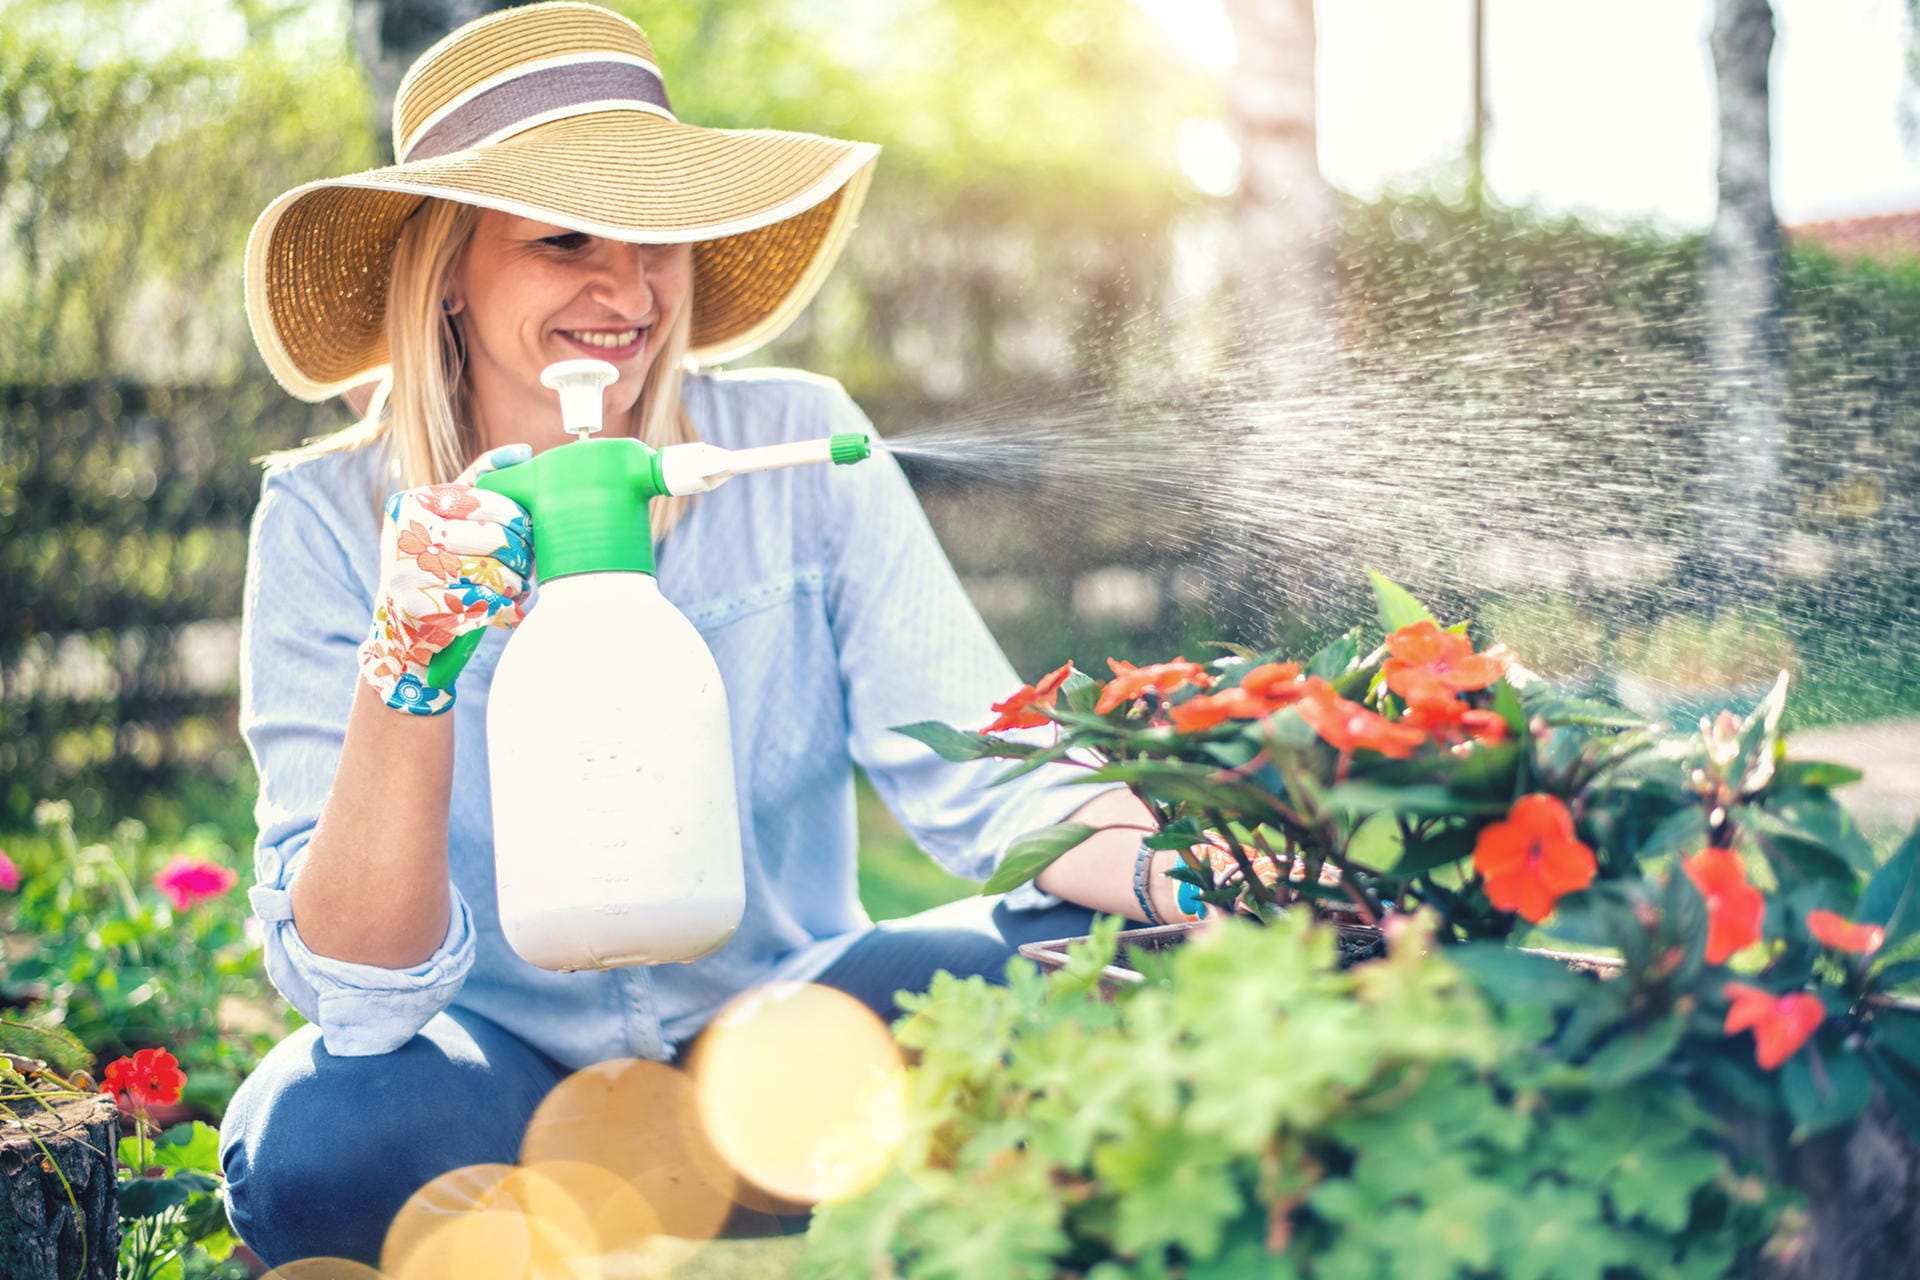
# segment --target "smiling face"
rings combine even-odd
[[[542,369],[557,361],[587,357],[608,361],[620,375],[603,393],[604,435],[635,435],[635,410],[646,376],[659,354],[670,326],[688,300],[692,270],[690,245],[632,245],[497,211],[484,210],[453,275],[447,297],[466,350],[466,373],[476,430],[487,447],[526,440],[538,450],[560,442],[558,397],[539,382]]]

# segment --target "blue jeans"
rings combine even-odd
[[[414,1038],[389,1055],[337,1058],[323,1048],[316,1027],[303,1027],[276,1046],[240,1087],[221,1125],[221,1154],[234,1230],[271,1267],[314,1256],[343,1257],[376,1266],[388,1224],[414,1191],[444,1173],[473,1164],[515,1162],[525,1128],[542,1099],[569,1073],[563,1066],[488,1020],[455,1006],[431,1019]],[[1006,962],[1022,943],[1088,933],[1093,913],[1070,904],[1035,912],[1011,912],[996,900],[972,898],[873,928],[817,980],[860,999],[889,1021],[897,1015],[893,991],[926,989],[937,970],[1003,981]],[[730,1225],[729,1234],[763,1234],[804,1224],[742,1213]]]

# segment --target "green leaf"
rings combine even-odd
[[[1886,1010],[1877,1014],[1871,1023],[1873,1044],[1889,1057],[1895,1059],[1909,1072],[1920,1077],[1920,1015],[1894,1010]]]
[[[1683,1019],[1671,1016],[1644,1028],[1638,1028],[1615,1035],[1584,1064],[1588,1083],[1599,1090],[1617,1088],[1652,1072],[1666,1063],[1680,1043],[1684,1029]]]
[[[1363,866],[1385,871],[1395,867],[1404,855],[1404,839],[1400,822],[1394,814],[1380,810],[1362,820],[1347,841],[1345,852],[1348,859]]]
[[[44,1061],[57,1072],[66,1075],[88,1069],[94,1057],[78,1038],[64,1028],[42,1027],[18,1021],[0,1018],[0,1053]]]
[[[1734,806],[1733,819],[1754,835],[1779,869],[1783,865],[1803,879],[1852,881],[1858,872],[1872,873],[1876,868],[1872,847],[1844,808],[1825,791],[1794,790],[1769,795],[1760,803]]]
[[[1315,653],[1303,668],[1305,676],[1322,678],[1332,682],[1351,672],[1361,657],[1361,640],[1359,628],[1355,628],[1338,637]]]
[[[1493,710],[1502,717],[1515,740],[1523,740],[1527,734],[1528,717],[1518,692],[1509,681],[1502,679],[1493,686],[1494,695]]]
[[[1494,799],[1474,799],[1458,796],[1445,787],[1432,785],[1396,786],[1363,781],[1354,781],[1337,785],[1328,792],[1328,804],[1339,809],[1348,809],[1358,813],[1390,812],[1425,817],[1486,815],[1504,813],[1507,806]]]
[[[1024,759],[1042,748],[975,733],[964,732],[938,721],[926,721],[893,728],[894,732],[921,742],[931,748],[944,759],[956,763],[989,757]]]
[[[1773,778],[1779,739],[1779,726],[1790,678],[1786,671],[1781,671],[1767,696],[1745,720],[1739,739],[1738,750],[1729,776],[1736,782],[1740,794],[1753,794],[1765,788]]]
[[[1456,862],[1471,855],[1477,838],[1477,829],[1468,825],[1447,825],[1422,836],[1416,836],[1408,841],[1399,860],[1390,870],[1396,876],[1409,878],[1425,874],[1439,867]]]
[[[1787,760],[1776,766],[1774,785],[1780,789],[1801,788],[1833,788],[1859,782],[1865,775],[1859,770],[1835,763]]]
[[[1202,823],[1196,818],[1188,816],[1177,819],[1159,831],[1147,836],[1144,842],[1150,848],[1158,850],[1167,849],[1181,850],[1189,848],[1205,839],[1206,833]]]
[[[1862,894],[1856,913],[1859,922],[1881,924],[1887,933],[1883,947],[1889,953],[1920,929],[1920,885],[1916,885],[1916,874],[1920,872],[1920,824],[1916,826],[1888,860],[1874,871]]]
[[[1065,823],[1030,833],[1013,842],[1003,859],[981,891],[983,895],[1002,894],[1033,880],[1062,855],[1095,834],[1096,828],[1082,823]]]
[[[1169,760],[1132,760],[1107,764],[1079,778],[1078,783],[1122,782],[1137,786],[1161,803],[1193,805],[1205,809],[1221,809],[1251,820],[1261,820],[1272,814],[1277,798],[1244,778],[1219,770]]]
[[[1914,1076],[1897,1063],[1870,1050],[1872,1067],[1889,1104],[1909,1135],[1910,1140],[1920,1144],[1920,1085],[1916,1085]]]
[[[1781,1067],[1781,1090],[1795,1127],[1789,1139],[1796,1144],[1808,1137],[1853,1120],[1863,1113],[1871,1100],[1873,1078],[1861,1054],[1844,1048],[1836,1053],[1822,1052],[1817,1041],[1812,1041]]]
[[[1598,701],[1559,695],[1545,689],[1528,689],[1520,694],[1522,704],[1530,716],[1540,718],[1550,727],[1572,727],[1576,726],[1630,729],[1642,728],[1650,723],[1647,717]]]
[[[1700,851],[1708,842],[1709,833],[1705,809],[1698,804],[1688,803],[1657,823],[1635,853],[1636,857],[1644,860],[1671,854],[1689,855]]]
[[[1580,1002],[1594,991],[1594,980],[1570,970],[1564,963],[1544,956],[1530,954],[1495,941],[1462,944],[1444,949],[1440,954],[1474,980],[1488,995],[1506,1005],[1556,1007]]]
[[[1061,687],[1060,700],[1070,710],[1090,714],[1097,702],[1102,686],[1102,682],[1076,668]]]
[[[187,1204],[193,1189],[175,1178],[161,1177],[141,1177],[121,1180],[117,1189],[120,1214],[123,1219],[139,1219],[150,1218]]]
[[[219,1154],[219,1134],[211,1126],[199,1121],[169,1127],[151,1147],[151,1162],[158,1167],[217,1175],[221,1173]]]
[[[1366,571],[1372,583],[1380,620],[1384,631],[1390,634],[1404,627],[1423,621],[1436,621],[1430,611],[1414,595],[1369,567]]]

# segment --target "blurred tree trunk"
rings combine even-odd
[[[392,160],[391,122],[394,99],[401,80],[415,58],[443,36],[460,25],[491,12],[514,6],[515,0],[352,0],[353,26],[356,50],[376,92],[374,131],[385,158]]]
[[[1704,280],[1706,347],[1719,423],[1706,458],[1709,499],[1705,511],[1703,584],[1720,604],[1735,585],[1763,583],[1771,577],[1772,549],[1781,529],[1781,471],[1785,441],[1780,299],[1781,239],[1770,191],[1769,63],[1775,35],[1771,0],[1717,0],[1711,44],[1717,77],[1720,143],[1717,212],[1707,241]]]
[[[1229,89],[1229,105],[1242,156],[1241,179],[1234,214],[1236,238],[1242,257],[1236,288],[1242,304],[1266,314],[1324,324],[1332,299],[1331,199],[1317,163],[1314,9],[1312,0],[1226,0],[1239,52]]]
[[[1248,380],[1235,394],[1252,399],[1259,408],[1243,417],[1249,428],[1242,442],[1255,476],[1268,470],[1257,459],[1271,457],[1277,438],[1327,438],[1326,431],[1357,427],[1341,407],[1338,348],[1336,343],[1332,199],[1317,163],[1316,36],[1313,0],[1225,0],[1238,50],[1228,89],[1228,104],[1241,155],[1240,183],[1230,222],[1233,265],[1229,268],[1236,380]],[[1294,567],[1290,583],[1273,580],[1281,548],[1251,546],[1243,524],[1218,538],[1224,555],[1234,557],[1213,567],[1224,608],[1243,621],[1273,619],[1285,601],[1313,588],[1299,575],[1318,570],[1337,578],[1345,575],[1336,563]],[[1272,503],[1278,516],[1285,493],[1248,494]]]

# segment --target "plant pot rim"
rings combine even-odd
[[[1212,921],[1200,920],[1121,931],[1118,940],[1122,953],[1129,949],[1159,950],[1183,942],[1187,936],[1212,925]],[[1521,952],[1559,961],[1572,968],[1610,978],[1621,970],[1622,962],[1614,957],[1537,948],[1518,948]],[[1058,970],[1066,965],[1070,947],[1087,941],[1091,935],[1025,943],[1018,948],[1020,955],[1047,970]],[[1145,977],[1137,970],[1116,962],[1104,966],[1100,975],[1103,988],[1111,995],[1122,987],[1139,986]],[[1375,926],[1331,922],[1344,939],[1372,942],[1382,938],[1382,931]]]

